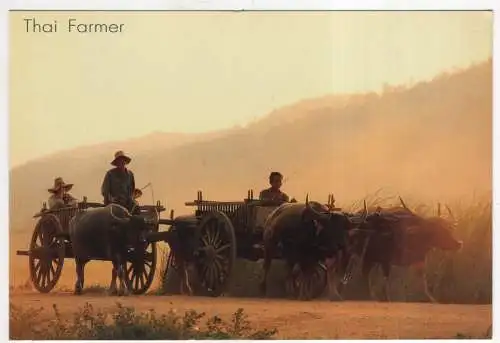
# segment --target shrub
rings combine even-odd
[[[199,323],[205,314],[190,310],[180,316],[172,309],[166,314],[157,314],[153,309],[147,312],[137,313],[133,307],[125,307],[118,303],[115,310],[109,313],[94,309],[92,305],[86,303],[84,307],[75,312],[72,321],[63,319],[54,303],[53,308],[53,317],[48,319],[41,319],[40,315],[44,308],[25,310],[10,303],[10,339],[23,340],[98,340],[148,340],[199,339],[270,339],[276,334],[276,330],[253,330],[242,308],[234,313],[230,322],[226,322],[216,316],[208,319],[203,327]]]

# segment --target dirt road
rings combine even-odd
[[[54,302],[64,316],[68,316],[87,302],[95,308],[106,309],[115,307],[117,300],[126,306],[133,306],[138,312],[153,309],[162,314],[173,308],[179,311],[190,309],[228,319],[240,306],[248,314],[254,328],[278,328],[278,338],[291,339],[314,339],[353,338],[360,339],[379,338],[404,338],[408,339],[429,338],[453,338],[460,333],[468,336],[483,337],[491,323],[491,305],[455,305],[412,303],[393,303],[359,302],[355,301],[337,302],[320,301],[306,302],[272,299],[210,298],[174,296],[155,296],[151,295],[122,297],[111,297],[102,295],[84,295],[77,297],[69,293],[53,293],[46,295],[29,292],[11,294],[10,299],[12,304],[26,308],[42,308],[50,310]]]

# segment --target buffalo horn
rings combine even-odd
[[[456,220],[449,206],[447,205],[445,205],[449,214],[453,221],[454,221]]]
[[[399,199],[403,207],[407,210],[411,212],[411,210],[407,207],[405,203],[401,197],[400,195],[399,198]]]
[[[327,214],[321,213],[315,210],[310,204],[308,199],[308,195],[306,195],[306,206],[307,210],[309,210],[317,220],[326,220],[329,218],[329,214]]]
[[[365,222],[366,218],[367,218],[368,212],[367,207],[366,200],[364,200],[364,207],[361,223]]]

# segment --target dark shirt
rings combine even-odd
[[[112,202],[120,204],[130,209],[133,203],[133,195],[135,188],[135,182],[134,175],[131,170],[126,169],[123,171],[117,168],[113,168],[107,172],[102,183],[101,192],[104,198],[104,202],[106,205]]]
[[[289,202],[289,198],[288,195],[283,192],[279,190],[275,191],[271,188],[267,188],[269,189],[262,190],[260,193],[259,199],[261,200],[270,201],[285,202]]]

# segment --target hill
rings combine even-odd
[[[280,170],[286,177],[284,189],[289,195],[302,199],[308,191],[312,198],[325,201],[329,192],[334,192],[339,205],[346,204],[382,187],[405,196],[431,201],[450,200],[469,196],[475,192],[489,192],[492,186],[492,66],[490,61],[452,74],[442,74],[432,80],[409,87],[389,87],[381,94],[338,95],[306,100],[275,111],[246,127],[199,135],[163,134],[66,151],[31,162],[10,170],[10,232],[26,234],[31,232],[34,223],[31,217],[48,195],[47,190],[55,176],[62,176],[69,182],[75,183],[73,194],[79,197],[85,195],[91,200],[101,201],[99,193],[101,182],[114,150],[123,149],[129,152],[133,158],[131,168],[135,173],[138,185],[153,183],[155,200],[160,199],[179,214],[191,211],[182,204],[194,198],[198,189],[203,190],[206,198],[223,200],[242,199],[250,187],[256,192],[267,185],[267,175],[272,170]],[[151,196],[147,191],[141,201],[151,203]]]

